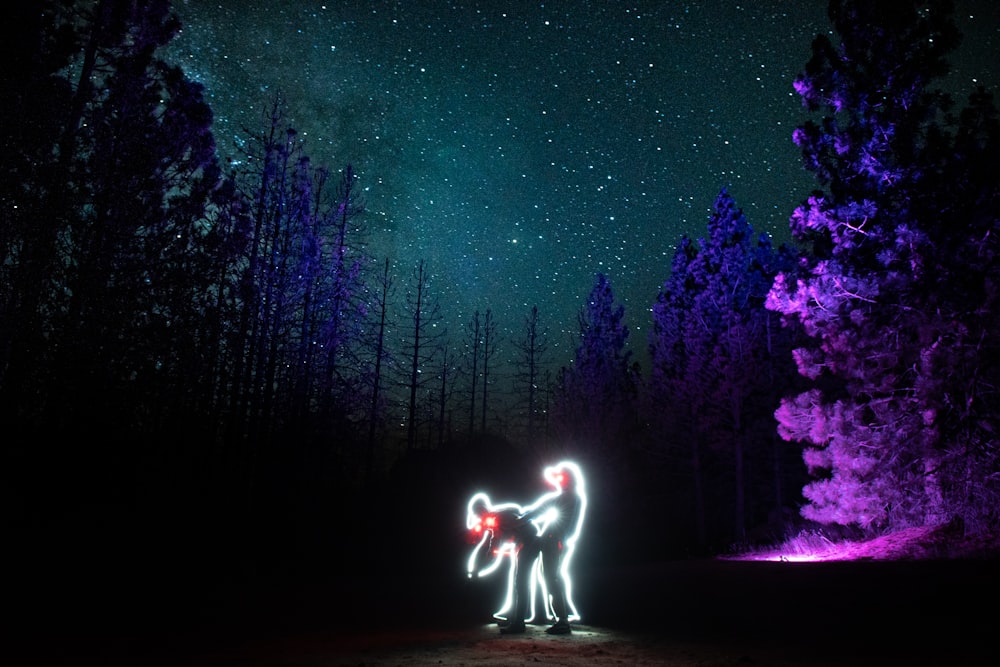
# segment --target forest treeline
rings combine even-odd
[[[364,206],[350,162],[336,169],[311,162],[307,145],[289,123],[281,96],[268,99],[259,126],[244,129],[241,155],[221,163],[203,88],[161,56],[180,26],[167,1],[49,1],[13,7],[3,43],[0,205],[0,414],[6,426],[7,517],[30,532],[50,529],[49,519],[86,507],[126,506],[145,523],[214,543],[260,541],[291,551],[338,546],[329,518],[387,489],[440,497],[442,480],[505,473],[503,458],[529,463],[569,455],[584,461],[604,499],[595,518],[635,547],[690,554],[785,537],[804,522],[872,532],[953,520],[972,532],[996,526],[1000,497],[997,232],[1000,188],[992,168],[1000,133],[991,95],[979,88],[961,109],[931,82],[947,72],[946,55],[959,44],[949,4],[832,1],[829,15],[841,42],[820,35],[795,86],[808,113],[793,137],[818,186],[790,216],[793,245],[777,247],[754,230],[731,195],[721,188],[702,237],[678,239],[644,341],[631,341],[608,275],[598,274],[579,315],[579,341],[573,364],[556,369],[548,355],[544,309],[526,311],[516,340],[502,340],[494,311],[468,313],[463,331],[446,331],[431,279],[448,269],[376,255],[368,243]],[[633,361],[629,345],[645,345],[652,361],[647,373]],[[498,351],[505,348],[514,370],[501,370]]]

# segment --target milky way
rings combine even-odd
[[[421,258],[426,260],[434,294],[455,340],[474,311],[492,309],[506,340],[502,354],[513,359],[525,316],[537,304],[554,366],[569,363],[577,341],[577,317],[598,271],[607,275],[626,312],[631,346],[641,358],[653,302],[668,273],[673,250],[682,235],[702,237],[715,195],[726,186],[755,229],[787,242],[788,216],[816,184],[802,167],[790,133],[806,116],[791,83],[808,59],[813,36],[828,29],[825,1],[715,2],[307,2],[185,1],[174,4],[185,27],[170,51],[190,77],[203,83],[214,112],[220,153],[227,158],[243,127],[260,128],[260,114],[273,93],[281,92],[313,161],[338,171],[350,162],[360,177],[373,253],[392,260],[403,283]],[[967,39],[952,77],[963,97],[977,81],[996,89],[998,11],[993,2],[957,2],[956,20]]]

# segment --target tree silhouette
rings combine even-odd
[[[7,207],[0,239],[4,270],[2,344],[4,348],[2,382],[5,409],[54,429],[60,424],[79,433],[89,423],[102,432],[155,431],[175,405],[199,403],[200,374],[187,372],[200,365],[197,335],[211,275],[212,253],[221,249],[214,234],[200,223],[220,176],[211,129],[212,113],[202,97],[202,88],[158,57],[157,51],[171,40],[179,26],[166,1],[134,4],[110,1],[90,4],[76,12],[56,2],[24,26],[41,32],[30,35],[32,64],[24,70],[23,91],[12,96],[18,113],[27,112],[31,103],[58,104],[27,117],[11,118],[4,141],[21,140],[10,164],[18,172],[3,195]],[[29,103],[23,94],[39,95]]]
[[[548,350],[547,333],[540,323],[538,307],[533,305],[531,311],[525,318],[517,348],[520,356],[515,372],[515,394],[523,397],[523,408],[526,416],[525,437],[529,443],[537,441],[540,435],[539,424],[547,419],[543,393],[547,384],[543,379],[547,359],[546,355]]]
[[[438,435],[437,444],[439,448],[444,447],[450,439],[452,433],[450,407],[455,390],[455,379],[458,373],[458,361],[454,352],[445,345],[441,352],[439,379],[439,387],[437,404],[438,412],[436,416],[436,430]]]
[[[701,439],[697,435],[697,406],[687,395],[689,356],[687,345],[688,320],[693,318],[693,298],[697,288],[690,265],[698,255],[698,246],[684,235],[675,249],[669,277],[664,283],[652,308],[652,326],[647,341],[651,362],[650,374],[643,394],[649,441],[648,453],[654,462],[669,470],[687,469],[689,473],[696,544],[702,549],[708,545],[705,479]],[[672,437],[682,433],[685,437]]]
[[[355,366],[350,358],[351,348],[358,339],[357,323],[363,322],[363,307],[359,301],[362,290],[362,273],[370,259],[361,252],[361,239],[362,229],[355,220],[364,212],[364,204],[358,199],[353,168],[348,164],[342,175],[330,221],[332,225],[330,256],[333,264],[328,270],[327,289],[324,295],[325,309],[323,336],[327,356],[326,365],[327,393],[334,403],[353,411],[349,405],[358,395],[359,386],[352,376]]]
[[[70,133],[69,127],[78,125],[55,111],[69,109],[84,92],[78,92],[65,73],[70,60],[76,56],[86,35],[67,12],[43,11],[37,6],[19,5],[11,7],[0,41],[0,50],[7,64],[0,75],[4,104],[0,106],[0,146],[5,154],[0,166],[0,293],[0,409],[13,420],[45,421],[39,416],[48,402],[48,376],[51,371],[53,346],[38,344],[52,336],[55,323],[50,315],[60,304],[59,295],[64,278],[58,240],[75,214],[69,176],[77,152],[59,150],[60,138]]]
[[[611,284],[604,274],[598,273],[586,304],[578,314],[579,342],[572,366],[561,369],[552,410],[558,434],[568,438],[586,453],[608,462],[621,462],[625,460],[625,447],[630,443],[629,432],[633,429],[636,375],[631,365],[631,351],[625,347],[629,331],[624,322],[624,306],[617,303]]]
[[[246,252],[236,268],[238,315],[228,324],[232,387],[230,438],[242,437],[265,438],[283,428],[314,439],[336,427],[346,445],[349,433],[368,411],[368,362],[357,358],[364,347],[362,337],[367,315],[364,280],[373,260],[365,253],[364,227],[359,220],[365,206],[357,200],[354,169],[348,164],[333,188],[328,169],[314,166],[297,131],[288,122],[282,95],[273,96],[262,118],[262,129],[248,132],[236,177],[251,220],[247,234]]]
[[[413,450],[416,446],[419,421],[419,395],[426,390],[435,374],[424,371],[437,370],[435,361],[441,352],[447,332],[439,326],[442,319],[439,303],[432,297],[430,289],[430,277],[426,269],[424,260],[419,260],[406,295],[406,314],[413,326],[404,331],[402,340],[406,363],[406,376],[403,384],[407,394],[406,405],[407,451]]]
[[[469,369],[469,405],[468,432],[470,436],[474,433],[475,425],[477,391],[479,376],[479,363],[481,355],[480,350],[482,343],[483,335],[482,331],[483,327],[481,320],[480,312],[476,310],[466,327],[468,357],[466,363]]]
[[[482,393],[481,430],[484,434],[487,430],[488,394],[490,382],[491,363],[495,355],[499,337],[497,324],[494,320],[492,310],[487,308],[485,314],[481,331],[482,337],[482,376],[483,382]]]
[[[375,474],[376,446],[378,432],[385,419],[386,399],[384,388],[384,378],[385,368],[392,360],[387,342],[387,329],[390,324],[389,304],[394,290],[393,281],[390,272],[390,261],[385,257],[383,269],[376,284],[377,290],[373,297],[372,307],[370,311],[374,318],[373,337],[369,342],[374,358],[370,379],[371,384],[368,417],[368,431],[365,466],[365,477],[369,487],[373,482]]]

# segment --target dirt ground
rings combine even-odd
[[[895,535],[872,545],[851,545],[850,554],[825,553],[832,561],[808,562],[713,559],[655,562],[612,568],[598,563],[577,572],[575,600],[582,617],[570,635],[552,636],[532,624],[524,635],[502,636],[491,617],[506,585],[501,579],[475,582],[449,574],[428,575],[402,569],[396,575],[374,578],[364,576],[251,578],[224,585],[210,575],[199,581],[144,569],[126,577],[113,589],[102,576],[80,572],[57,580],[49,575],[11,587],[5,602],[13,620],[6,623],[0,663],[10,667],[392,667],[458,667],[618,665],[680,667],[995,667],[1000,661],[996,632],[1000,622],[1000,558],[977,545],[981,558],[940,558],[927,535],[916,535],[917,548],[910,548],[908,536]]]
[[[371,633],[350,638],[317,635],[308,639],[273,643],[251,643],[234,650],[203,654],[192,661],[190,665],[282,665],[340,667],[354,666],[459,667],[472,666],[495,667],[518,665],[581,667],[593,665],[614,665],[688,667],[722,667],[744,665],[833,665],[837,662],[813,661],[813,657],[786,655],[775,649],[669,641],[647,634],[635,634],[587,625],[577,625],[570,636],[554,636],[546,634],[543,627],[530,627],[524,636],[512,637],[500,635],[493,625],[434,632]]]
[[[390,667],[550,666],[619,665],[679,667],[777,667],[996,666],[1000,653],[994,646],[999,617],[996,602],[1000,595],[1000,562],[992,560],[958,561],[740,562],[710,560],[655,563],[616,571],[581,571],[576,605],[584,616],[569,636],[547,636],[543,626],[530,626],[523,636],[502,636],[490,617],[498,592],[488,586],[448,585],[432,580],[332,581],[305,587],[285,585],[201,592],[159,590],[155,605],[133,606],[121,598],[118,616],[88,614],[87,604],[97,604],[102,594],[98,586],[72,604],[40,605],[36,612],[45,620],[29,633],[13,632],[2,663],[11,667],[102,665],[106,667]],[[152,598],[139,586],[134,594],[148,601]]]

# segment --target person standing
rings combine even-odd
[[[526,607],[532,596],[532,575],[537,561],[548,598],[545,605],[554,615],[556,622],[545,631],[550,634],[567,634],[571,632],[570,621],[580,618],[572,601],[572,582],[568,571],[585,514],[586,500],[581,469],[574,463],[565,461],[544,469],[544,478],[554,489],[520,512],[511,528],[512,534],[517,535],[517,542],[511,555],[513,559],[512,613],[500,629],[501,634],[519,634],[525,632]]]

